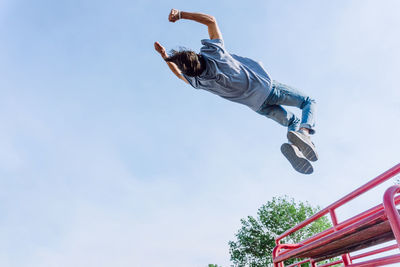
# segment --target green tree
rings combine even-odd
[[[290,199],[287,196],[283,197],[275,197],[264,205],[259,209],[256,218],[249,216],[245,219],[241,220],[241,227],[236,234],[236,241],[229,241],[231,261],[238,267],[246,266],[255,267],[259,267],[272,266],[272,251],[275,246],[275,238],[304,220],[316,213],[321,208],[312,206],[307,202],[300,202],[296,203],[294,199]],[[297,243],[304,239],[322,231],[332,226],[330,222],[325,216],[284,239],[281,243]],[[293,260],[286,263],[294,262]]]

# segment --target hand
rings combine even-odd
[[[164,59],[168,57],[168,56],[165,49],[162,45],[157,42],[155,42],[154,45],[155,49]]]
[[[171,11],[168,18],[170,22],[174,22],[180,19],[179,18],[180,11],[176,9],[171,9]]]

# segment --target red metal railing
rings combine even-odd
[[[351,260],[355,260],[378,254],[392,250],[398,249],[398,245],[396,244],[394,245],[392,245],[374,250],[370,251],[360,254],[352,256],[351,255]],[[310,259],[306,259],[289,265],[286,267],[301,267],[302,264],[307,263],[311,261]],[[317,267],[327,267],[343,263],[343,260],[338,260],[320,265]]]
[[[384,203],[376,206],[339,224],[335,212],[337,208],[342,206],[350,201],[400,173],[400,164],[397,165],[340,199],[312,216],[294,227],[288,230],[276,238],[276,246],[273,251],[273,258],[286,253],[291,249],[294,249],[310,243],[361,220],[375,213],[384,209],[387,215],[398,244],[400,244],[400,217],[395,206],[400,203],[400,196],[395,197],[395,194],[400,192],[400,186],[396,185],[389,188],[384,195]],[[332,228],[326,230],[303,241],[298,244],[280,244],[281,240],[324,216],[328,214],[329,213],[333,226]],[[342,255],[342,259],[335,264],[342,263],[346,266],[351,264],[352,260],[380,253],[382,249],[372,251],[364,254],[366,255],[361,257],[360,255],[352,257],[348,254]],[[316,266],[316,263],[311,260],[306,260],[287,266],[301,266],[301,263],[310,262],[312,266]],[[389,257],[382,258],[384,263],[385,262],[393,261],[395,257]],[[274,267],[282,267],[284,266],[283,262],[274,263]],[[329,266],[334,265],[333,263],[328,263],[320,266]],[[364,266],[359,264],[352,264],[352,266]]]

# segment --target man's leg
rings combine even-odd
[[[316,101],[297,90],[291,87],[275,81],[273,83],[273,89],[270,96],[266,102],[271,105],[282,105],[298,107],[302,110],[302,118],[299,131],[289,129],[288,133],[288,137],[289,141],[296,145],[305,156],[311,161],[316,161],[318,158],[314,145],[311,141],[309,134],[315,134],[315,123],[314,118]]]
[[[272,90],[271,94],[266,101],[268,105],[276,105],[293,106],[298,108],[302,110],[302,116],[299,128],[304,128],[308,130],[310,135],[315,133],[315,122],[314,118],[315,114],[315,108],[316,104],[315,100],[309,97],[303,93],[287,85],[274,81],[273,80]]]
[[[290,132],[299,130],[300,120],[295,114],[278,105],[269,105],[265,103],[260,109],[258,113],[267,117],[273,120],[286,127],[288,127],[288,131]],[[305,174],[311,174],[313,171],[313,167],[300,151],[299,148],[291,144],[286,143],[281,146],[281,150],[282,154],[286,157],[296,171]]]
[[[300,124],[300,120],[296,115],[282,107],[283,106],[275,105],[269,105],[265,103],[260,109],[258,113],[267,117],[271,119],[288,128],[288,131],[298,131],[299,129]]]

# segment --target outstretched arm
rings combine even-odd
[[[172,9],[169,15],[169,20],[170,22],[174,22],[180,19],[185,19],[192,20],[205,25],[209,28],[208,29],[210,39],[222,39],[222,35],[220,31],[216,20],[213,16],[201,13],[196,13],[180,11],[175,9]]]
[[[189,83],[188,82],[185,77],[181,74],[181,72],[177,66],[172,62],[166,62],[173,73],[180,79],[187,83]],[[155,42],[154,45],[156,51],[160,54],[163,59],[166,59],[168,56],[166,52],[164,47],[157,42]]]

